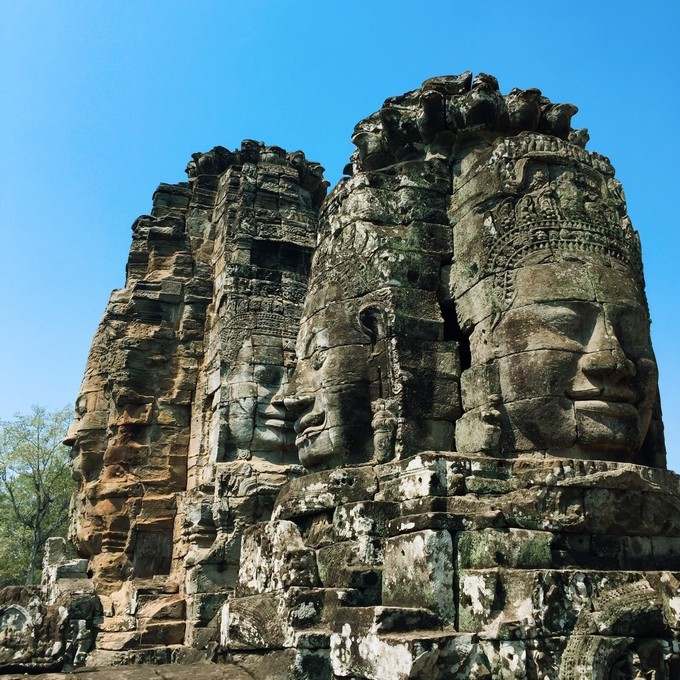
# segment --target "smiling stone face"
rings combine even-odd
[[[457,425],[456,442],[459,450],[516,453],[535,451],[586,458],[639,462],[657,398],[657,370],[649,334],[649,318],[642,277],[639,243],[627,217],[622,192],[610,166],[600,157],[593,157],[566,142],[521,135],[515,139],[499,141],[483,156],[459,199],[454,188],[453,217],[462,212],[454,230],[454,247],[459,255],[451,276],[460,324],[470,335],[471,365],[461,379],[465,414]]]
[[[523,297],[503,314],[494,327],[489,320],[475,328],[472,339],[479,361],[494,368],[507,422],[506,444],[517,450],[544,450],[554,454],[632,460],[642,444],[649,425],[656,389],[657,372],[649,338],[649,322],[643,300],[630,289],[630,280],[625,274],[594,263],[583,263],[579,266],[591,284],[579,297],[573,294],[567,300],[559,280],[550,276],[528,297]],[[517,285],[522,290],[525,281],[538,279],[536,268],[552,269],[552,265],[538,265],[519,274]]]
[[[292,366],[292,345],[290,341],[264,334],[255,333],[244,340],[226,381],[228,438],[227,453],[228,458],[250,459],[253,455],[276,456],[293,449],[293,437],[292,420],[283,403],[283,394],[286,390]]]
[[[369,370],[370,340],[361,329],[353,304],[335,303],[321,308],[322,294],[312,294],[307,299],[296,350],[297,364],[285,402],[287,408],[296,416],[295,429],[299,457],[302,464],[309,468],[327,468],[335,465],[365,462],[370,457],[371,417],[371,390]]]

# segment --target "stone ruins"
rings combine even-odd
[[[428,79],[419,89],[391,99],[355,127],[347,175],[328,195],[322,167],[299,153],[246,140],[236,152],[219,147],[191,159],[186,183],[158,187],[151,212],[135,221],[125,289],[114,292],[96,333],[69,435],[78,490],[73,499],[71,535],[79,559],[67,559],[60,538],[49,544],[41,597],[23,588],[0,596],[1,663],[13,669],[213,661],[255,680],[635,679],[680,679],[680,477],[667,469],[639,241],[627,215],[623,191],[607,158],[586,150],[587,132],[570,128],[575,106],[551,103],[536,88],[501,94],[495,77],[466,74]]]

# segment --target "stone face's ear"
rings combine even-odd
[[[377,306],[370,306],[363,309],[359,312],[359,321],[361,328],[371,340],[371,344],[375,345],[381,340],[385,339],[387,332],[387,325],[385,311]]]

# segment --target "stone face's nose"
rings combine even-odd
[[[76,414],[73,419],[70,423],[65,437],[62,442],[63,445],[69,447],[73,447],[76,443],[81,426],[81,417]]]
[[[581,370],[590,377],[597,377],[601,378],[612,377],[616,377],[621,380],[634,376],[636,372],[634,363],[627,358],[623,351],[610,350],[602,350],[586,354],[581,362]]]
[[[297,394],[295,395],[288,395],[284,397],[283,402],[286,409],[293,414],[297,414],[301,413],[311,406],[314,403],[315,399],[314,395],[310,394]]]
[[[285,408],[285,399],[287,398],[290,391],[290,380],[288,371],[284,371],[282,381],[279,388],[272,396],[270,400],[271,405],[281,408]]]
[[[74,447],[77,437],[77,429],[71,425],[68,430],[66,435],[62,442],[63,445],[67,447]]]
[[[610,380],[616,383],[634,376],[636,372],[635,365],[627,356],[612,326],[603,312],[598,317],[585,353],[579,364],[584,374],[591,378]]]

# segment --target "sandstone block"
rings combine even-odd
[[[247,673],[248,677],[263,678],[270,680],[333,680],[328,650],[306,649],[296,649],[279,650],[262,653],[237,653],[231,656],[231,662],[237,669]]]
[[[386,606],[403,607],[425,607],[438,615],[445,624],[451,624],[455,619],[455,609],[453,593],[453,545],[450,532],[425,530],[418,532],[401,535],[386,539],[382,589],[383,602]]]
[[[304,516],[352,502],[372,500],[377,490],[375,474],[371,468],[348,468],[315,473],[289,483],[277,499],[273,517],[279,519],[288,519]]]
[[[363,536],[355,541],[346,541],[318,549],[316,559],[321,583],[326,587],[361,587],[360,584],[377,585],[374,579],[378,577],[383,559],[383,539],[367,536]]]
[[[375,536],[380,537],[385,535],[389,521],[399,512],[397,503],[375,501],[371,502],[362,501],[355,503],[347,503],[338,507],[333,514],[333,524],[335,536],[337,541],[355,540],[362,536]]]
[[[471,569],[493,567],[526,568],[530,569],[549,568],[552,564],[552,547],[554,538],[551,533],[518,529],[499,530],[490,528],[477,531],[462,531],[456,535],[457,565],[459,569]]]
[[[312,587],[318,584],[317,568],[314,551],[304,546],[296,524],[286,520],[279,520],[265,524],[259,524],[244,530],[241,557],[242,568],[239,572],[237,589],[240,595],[256,594],[275,591],[292,586],[305,586]]]

